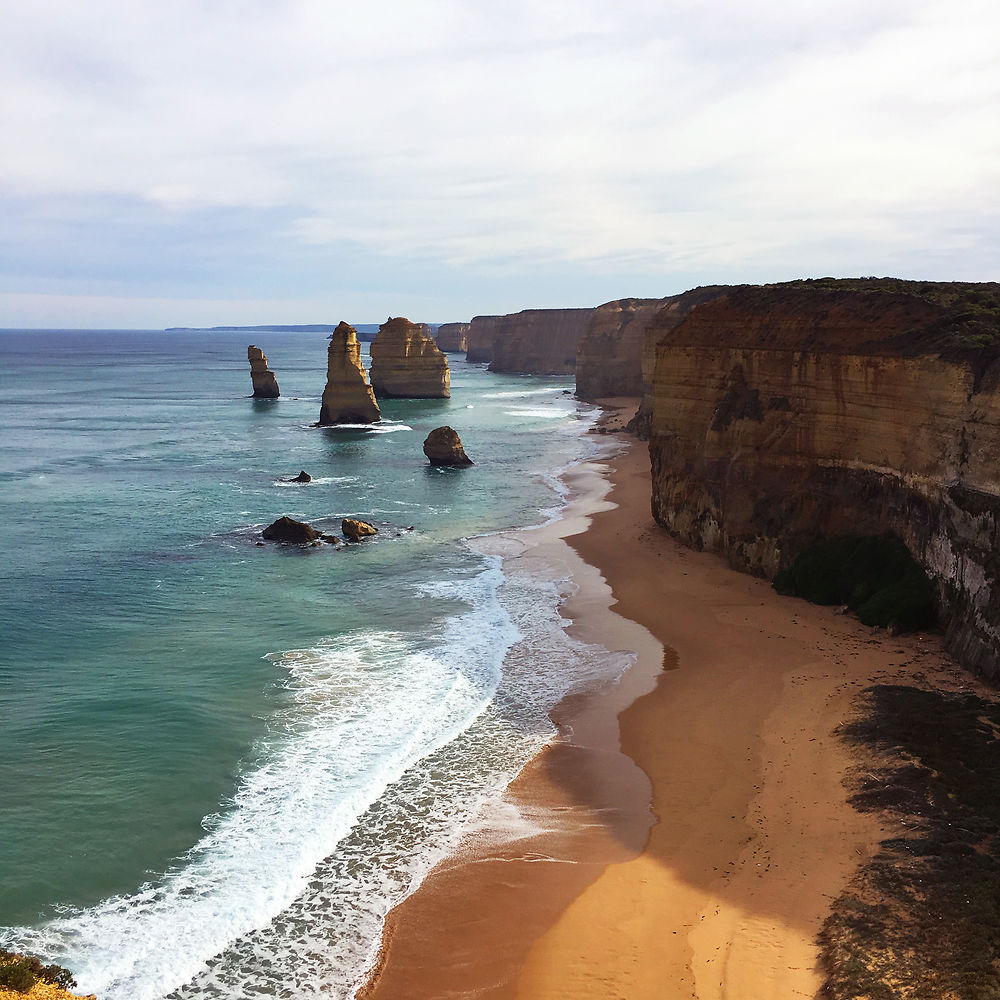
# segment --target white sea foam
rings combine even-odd
[[[505,415],[522,419],[526,418],[533,419],[564,419],[568,415],[564,409],[553,406],[548,408],[534,407],[521,407],[504,411]]]
[[[272,482],[272,485],[276,487],[291,487],[300,488],[304,486],[318,486],[334,484],[349,484],[357,482],[357,477],[347,476],[327,476],[325,477],[313,477],[310,482],[306,483],[296,482],[287,478],[277,479]]]
[[[546,387],[539,387],[498,391],[492,392],[482,393],[480,398],[489,399],[509,399],[533,397],[560,394],[565,394],[566,391],[564,386],[548,386]]]
[[[308,887],[310,876],[393,781],[464,731],[489,705],[498,684],[504,655],[519,634],[495,596],[502,577],[497,558],[463,588],[471,610],[453,620],[441,636],[419,649],[411,636],[386,632],[350,634],[312,648],[272,655],[288,672],[291,704],[274,735],[259,750],[259,765],[245,776],[230,808],[208,822],[206,835],[173,871],[132,895],[114,898],[84,911],[69,911],[36,929],[16,929],[4,938],[37,953],[60,956],[75,972],[82,988],[109,1000],[150,1000],[161,997],[193,977],[231,942],[268,923]]]

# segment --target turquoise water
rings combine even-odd
[[[594,670],[598,653],[568,644],[557,621],[558,581],[509,581],[498,558],[479,554],[467,538],[544,521],[561,507],[556,472],[597,446],[585,434],[593,414],[572,398],[570,379],[493,375],[453,354],[451,400],[385,401],[382,424],[369,429],[314,429],[325,372],[325,338],[316,334],[256,334],[282,389],[277,401],[251,401],[245,334],[136,331],[0,332],[2,438],[0,442],[0,721],[0,941],[62,962],[104,1000],[199,996],[349,995],[371,956],[386,909],[410,888],[551,732],[545,708]],[[260,528],[284,513],[337,532],[342,516],[359,515],[379,525],[379,537],[360,546],[306,549],[257,544]],[[445,423],[455,426],[476,466],[466,470],[431,469],[420,451],[428,430]],[[302,468],[315,478],[305,487],[279,482]]]

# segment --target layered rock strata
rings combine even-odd
[[[502,373],[552,375],[575,373],[577,348],[594,310],[590,308],[577,309],[530,309],[504,317],[495,330],[489,370]]]
[[[471,323],[457,322],[443,324],[437,329],[436,342],[440,350],[447,352],[466,352],[468,348],[467,339]]]
[[[280,394],[275,375],[267,366],[267,359],[263,351],[254,345],[249,345],[247,350],[253,390],[252,398],[269,399],[278,398]]]
[[[474,463],[468,458],[458,433],[448,425],[433,429],[423,443],[423,450],[431,465],[460,467],[469,466]]]
[[[322,396],[319,426],[359,423],[372,423],[380,421],[381,415],[372,388],[367,381],[360,357],[360,347],[355,329],[345,322],[341,322],[331,335],[328,350],[327,382]]]
[[[493,345],[497,330],[506,317],[498,315],[480,315],[472,318],[466,338],[467,346],[467,355],[466,360],[470,363],[489,363],[493,356]]]
[[[407,319],[400,317],[390,319],[380,326],[379,332],[372,344],[370,376],[375,395],[379,398],[448,398],[450,394],[450,371],[447,359],[427,334]]]
[[[699,306],[659,337],[653,378],[650,446],[654,518],[686,543],[723,552],[735,567],[771,577],[814,539],[838,535],[892,533],[901,538],[934,583],[936,604],[950,650],[966,666],[1000,682],[1000,285],[825,279],[770,286],[742,286]]]

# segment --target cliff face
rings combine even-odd
[[[902,539],[933,581],[949,647],[960,662],[999,681],[1000,672],[1000,347],[988,346],[990,325],[1000,318],[1000,285],[939,285],[875,282],[807,282],[740,288],[699,307],[661,338],[656,352],[650,446],[654,517],[687,543],[724,552],[736,567],[771,576],[817,537],[893,532]],[[977,296],[986,299],[977,316]]]
[[[590,400],[618,396],[641,396],[643,392],[643,357],[648,327],[659,310],[671,302],[672,298],[654,299],[639,299],[631,298],[606,303],[595,309],[579,343],[576,360],[577,394],[581,399]]]
[[[470,323],[459,322],[442,324],[437,330],[436,343],[440,350],[448,352],[466,352],[468,348],[467,339],[470,327]]]
[[[577,348],[594,310],[588,309],[531,309],[503,317],[494,335],[492,358],[488,369],[497,372],[524,374],[573,374],[576,369]]]
[[[496,315],[483,315],[474,317],[471,321],[467,335],[467,361],[471,363],[489,363],[493,356],[493,344],[496,333],[505,317]]]
[[[250,345],[247,350],[250,367],[253,390],[253,398],[279,398],[279,388],[274,373],[267,368],[267,359],[262,350],[254,345]]]
[[[378,398],[446,398],[450,396],[450,372],[447,359],[434,342],[418,325],[400,317],[389,320],[380,326],[379,332],[371,346],[372,361],[370,371],[372,387]]]
[[[319,425],[329,425],[351,423],[371,423],[381,421],[380,411],[360,360],[360,347],[355,329],[342,321],[331,336],[328,351],[328,368],[326,385],[322,397]]]

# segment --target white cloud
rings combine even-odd
[[[0,163],[0,195],[32,199],[132,198],[182,218],[217,208],[274,212],[274,244],[298,243],[304,253],[350,240],[385,258],[437,259],[451,268],[560,264],[617,270],[624,260],[669,279],[672,268],[738,268],[740,260],[854,272],[862,251],[900,267],[915,240],[947,242],[966,229],[971,243],[1000,182],[1000,155],[995,138],[1000,92],[1000,66],[993,52],[1000,12],[980,0],[757,2],[526,2],[474,4],[466,0],[359,5],[316,0],[147,3],[21,0],[8,12],[0,42],[0,128],[14,140]]]

